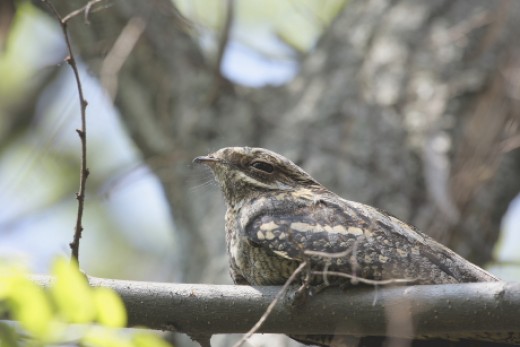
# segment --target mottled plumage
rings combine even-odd
[[[371,280],[408,279],[417,284],[434,284],[491,281],[498,281],[496,277],[464,259],[452,251],[398,219],[378,209],[356,202],[345,200],[327,189],[291,161],[278,154],[262,148],[231,147],[221,149],[210,155],[196,158],[195,162],[204,163],[211,168],[224,194],[227,206],[226,219],[226,239],[230,262],[230,272],[235,283],[255,285],[282,285],[302,261],[307,260],[314,271],[340,272]],[[326,276],[329,283],[341,283],[347,280],[332,276]],[[298,338],[308,342],[315,341],[312,336]],[[323,281],[323,276],[315,276],[314,282]]]

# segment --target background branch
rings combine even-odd
[[[264,333],[309,334],[351,334],[360,336],[388,334],[385,310],[400,308],[406,301],[417,335],[441,336],[446,333],[454,336],[475,332],[511,332],[520,333],[520,283],[493,282],[449,285],[430,285],[374,288],[365,286],[354,287],[343,290],[336,288],[327,289],[300,305],[293,305],[294,287],[280,300],[258,332]],[[200,334],[245,333],[258,321],[280,290],[277,286],[254,287],[246,286],[179,284],[128,281],[95,278],[89,278],[91,285],[109,287],[117,291],[122,297],[128,310],[130,326],[145,326],[152,329],[176,331],[195,335]],[[46,287],[52,279],[47,276],[35,276],[35,280]],[[410,337],[400,335],[395,331],[397,337]]]
[[[89,175],[89,171],[87,167],[87,151],[86,128],[86,110],[88,103],[84,97],[83,89],[76,60],[74,56],[67,27],[68,20],[79,13],[73,12],[64,18],[59,13],[52,3],[46,0],[41,0],[51,11],[59,23],[62,30],[66,45],[69,54],[65,59],[72,69],[77,86],[80,108],[81,128],[76,130],[79,136],[81,143],[80,183],[78,192],[75,194],[78,201],[78,205],[76,223],[73,241],[69,244],[72,258],[77,260],[79,265],[79,249],[80,241],[83,229],[82,221],[84,209],[86,182]],[[84,8],[77,11],[83,11]]]

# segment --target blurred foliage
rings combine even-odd
[[[5,48],[0,54],[0,161],[0,253],[26,262],[32,272],[47,273],[53,256],[67,254],[77,210],[75,195],[79,184],[80,141],[75,130],[79,125],[79,108],[75,83],[69,66],[63,62],[66,52],[61,31],[55,19],[37,8],[28,1],[19,1],[7,36]],[[171,217],[160,191],[160,186],[141,161],[138,152],[126,134],[115,110],[94,76],[80,62],[80,75],[89,105],[87,110],[88,134],[88,164],[91,174],[87,183],[87,198],[84,218],[85,232],[81,247],[80,263],[90,274],[103,277],[149,280],[166,280],[171,271],[169,257],[173,237]]]
[[[32,77],[35,72],[34,66],[34,62],[30,60],[31,55],[16,55],[25,43],[19,39],[29,22],[26,22],[38,16],[38,11],[30,5],[26,3],[22,3],[17,10],[20,15],[16,15],[12,24],[7,38],[5,51],[0,56],[0,74],[2,77],[2,83],[0,83],[0,104],[4,105],[17,95],[21,94],[27,85],[28,80]]]
[[[12,347],[21,346],[43,346],[67,343],[84,346],[115,347],[146,347],[150,346],[165,347],[170,345],[154,334],[141,331],[128,332],[117,329],[126,327],[127,319],[124,304],[116,292],[108,288],[94,288],[90,287],[85,276],[78,269],[77,265],[64,258],[58,258],[54,263],[52,272],[55,278],[48,290],[41,287],[29,279],[27,270],[17,265],[0,263],[0,315],[10,317],[20,325],[1,323],[0,328],[0,346]],[[70,326],[71,322],[79,325]]]

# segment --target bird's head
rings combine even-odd
[[[239,147],[226,147],[206,156],[201,156],[194,159],[193,163],[201,163],[210,167],[225,196],[227,203],[232,205],[248,197],[256,195],[258,192],[295,190],[302,187],[321,186],[311,176],[291,161],[275,152],[261,148]]]

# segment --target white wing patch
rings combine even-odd
[[[307,232],[313,233],[322,232],[326,232],[336,234],[350,235],[359,236],[364,234],[365,230],[361,228],[352,226],[346,227],[342,225],[336,225],[334,226],[317,224],[315,225],[306,223],[298,222],[294,222],[290,224],[290,229],[294,230],[294,231],[306,233]]]

